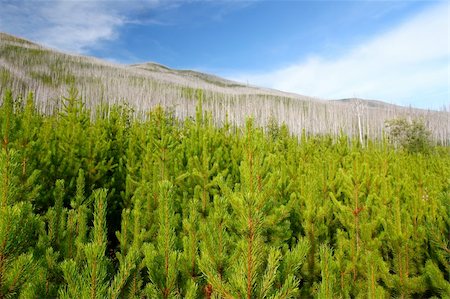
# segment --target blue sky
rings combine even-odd
[[[439,109],[443,106],[450,107],[450,1],[361,1],[234,1],[92,0],[86,1],[64,0],[0,0],[0,31],[18,35],[60,50],[94,56],[125,64],[153,61],[178,69],[193,69],[252,84],[328,99],[359,97],[418,107]]]

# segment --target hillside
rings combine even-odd
[[[381,102],[350,99],[339,101],[328,101],[317,99],[311,97],[251,86],[206,74],[188,70],[176,70],[154,63],[131,65],[120,65],[89,57],[62,53],[4,33],[0,33],[0,96],[10,87],[17,93],[34,92],[40,109],[46,114],[59,105],[59,100],[67,91],[70,86],[76,86],[89,107],[102,103],[112,104],[126,102],[130,104],[139,115],[158,104],[171,108],[177,117],[182,118],[194,115],[197,98],[202,96],[204,109],[211,112],[215,121],[220,124],[227,116],[232,123],[242,125],[248,116],[252,115],[258,125],[265,125],[270,119],[287,125],[293,134],[299,134],[303,131],[314,134],[338,134],[342,131],[351,135],[358,135],[358,114],[364,135],[370,138],[376,138],[382,135],[385,120],[400,117],[422,117],[433,133],[435,139],[447,145],[450,140],[450,113],[407,108]]]

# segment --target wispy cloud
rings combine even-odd
[[[48,46],[62,50],[80,53],[86,53],[90,48],[98,46],[98,42],[116,39],[119,27],[133,21],[130,17],[135,11],[155,8],[160,4],[158,0],[87,0],[83,1],[67,0],[53,0],[49,1],[43,0],[0,0],[0,30],[38,41]]]
[[[256,73],[238,74],[231,76],[236,80],[302,94],[324,98],[342,98],[355,96],[360,97],[385,100],[406,105],[411,104],[417,106],[438,108],[450,102],[449,88],[450,84],[450,37],[449,33],[450,19],[450,3],[442,2],[417,15],[393,29],[371,38],[357,45],[349,45],[349,50],[341,56],[331,59],[313,55],[295,64],[266,73]]]

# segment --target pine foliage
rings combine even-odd
[[[292,136],[286,126],[258,127],[250,117],[244,127],[235,127],[226,122],[216,128],[210,114],[201,109],[206,97],[199,91],[194,94],[199,100],[195,118],[182,121],[158,106],[147,114],[145,120],[134,119],[128,106],[98,107],[93,114],[73,89],[49,115],[36,113],[33,95],[23,98],[6,91],[0,109],[0,298],[365,298],[448,298],[450,291],[450,222],[449,211],[450,189],[450,152],[448,147],[435,146],[425,154],[414,150],[401,150],[384,140],[369,140],[363,147],[360,141],[344,135],[337,137],[308,135]]]

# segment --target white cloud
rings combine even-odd
[[[159,4],[159,0],[84,0],[80,1],[70,0],[0,0],[0,31],[18,35],[61,50],[82,53],[86,53],[89,49],[97,46],[99,42],[117,38],[117,30],[123,25],[129,22],[128,16],[137,10],[154,8]]]
[[[343,98],[356,96],[365,98],[380,99],[405,105],[411,104],[417,106],[438,108],[450,102],[449,94],[450,78],[450,39],[449,30],[450,22],[450,3],[440,3],[391,30],[369,39],[364,43],[354,46],[345,54],[334,59],[326,59],[319,56],[314,56],[290,66],[267,73],[239,74],[233,77],[237,80],[244,82],[248,80],[252,84],[265,86],[287,91],[323,98]]]

